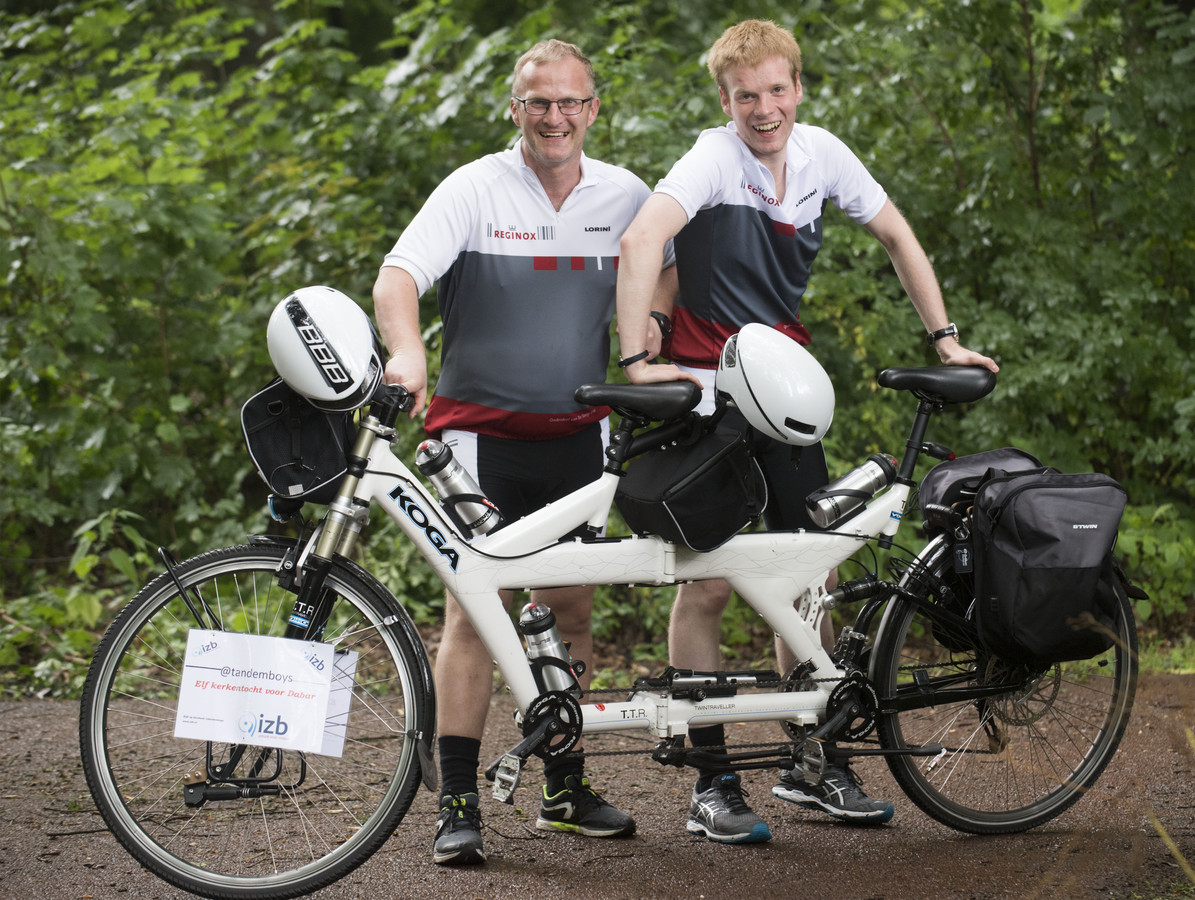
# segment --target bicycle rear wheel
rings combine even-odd
[[[924,604],[894,598],[885,614],[875,647],[872,677],[881,698],[878,732],[882,746],[895,749],[940,744],[945,749],[935,757],[889,756],[890,770],[908,797],[931,817],[953,828],[980,835],[1028,830],[1054,818],[1076,802],[1097,779],[1115,753],[1130,715],[1137,677],[1137,637],[1131,608],[1123,592],[1118,592],[1114,645],[1092,660],[1061,663],[1033,671],[1008,664],[979,650],[965,629],[951,628],[934,615],[934,607],[965,611],[974,596],[969,580],[953,572],[953,545],[942,536],[931,543],[901,580],[902,587],[926,598]]]
[[[434,731],[434,704],[426,655],[404,611],[381,585],[349,563],[335,562],[325,585],[335,598],[322,639],[338,653],[357,653],[342,756],[180,739],[173,735],[189,629],[200,627],[170,574],[160,575],[138,593],[107,630],[90,668],[81,704],[80,735],[84,771],[94,800],[112,832],[140,862],[171,884],[207,897],[281,898],[307,893],[334,881],[364,861],[393,832],[408,809],[420,782],[419,738]],[[175,575],[188,594],[210,607],[225,632],[282,636],[295,595],[277,583],[287,548],[279,543],[217,549],[176,566]],[[240,797],[231,784],[254,785]],[[208,798],[196,806],[196,790]]]

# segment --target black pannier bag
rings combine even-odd
[[[327,504],[334,498],[340,478],[347,471],[347,455],[356,436],[351,413],[328,413],[318,409],[279,378],[249,398],[241,410],[242,429],[249,454],[260,476],[274,494],[282,498]]]
[[[616,493],[616,504],[628,526],[638,534],[655,534],[698,551],[709,551],[724,543],[762,514],[767,496],[763,475],[743,434],[715,433],[702,436],[694,442],[647,452],[630,463]]]
[[[1115,630],[1115,603],[1120,586],[1112,553],[1127,497],[1124,488],[1104,474],[1064,474],[1051,470],[1007,474],[996,472],[978,488],[972,509],[975,552],[975,621],[983,647],[1011,662],[1039,665],[1093,657],[1111,647]]]
[[[933,533],[949,528],[952,523],[951,509],[965,519],[974,500],[975,492],[990,470],[997,470],[1007,473],[1044,469],[1043,463],[1028,452],[1009,447],[981,452],[941,462],[932,468],[922,479],[918,493],[918,503],[928,530]]]

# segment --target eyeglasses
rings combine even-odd
[[[569,116],[574,116],[579,114],[587,103],[594,99],[593,96],[583,99],[568,98],[557,100],[550,100],[539,98],[526,99],[515,97],[511,98],[523,105],[525,111],[530,115],[539,116],[546,115],[554,102],[562,114]]]

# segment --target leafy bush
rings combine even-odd
[[[85,658],[85,644],[60,645],[69,629],[89,630],[146,574],[158,543],[184,557],[262,528],[264,492],[240,447],[239,404],[272,375],[262,336],[270,308],[295,286],[332,283],[369,308],[378,261],[436,184],[452,169],[514,139],[507,112],[510,67],[525,46],[548,35],[577,41],[595,58],[603,104],[588,147],[592,155],[631,167],[652,184],[702,129],[724,121],[701,57],[715,36],[745,13],[710,1],[577,4],[422,0],[397,13],[383,0],[237,1],[65,0],[54,5],[14,3],[0,13],[3,167],[0,171],[0,578],[7,617],[1,651],[9,685],[30,677],[39,659]],[[1191,361],[1195,170],[1186,162],[1195,120],[1195,84],[1172,76],[1195,60],[1195,19],[1180,3],[1022,0],[961,4],[948,0],[813,0],[797,7],[766,0],[747,11],[795,28],[805,53],[803,120],[832,129],[856,150],[909,218],[934,261],[951,312],[969,345],[995,355],[1004,367],[997,392],[969,412],[940,417],[934,437],[961,452],[1017,443],[1063,469],[1107,471],[1127,485],[1134,504],[1121,546],[1152,598],[1138,610],[1152,628],[1179,628],[1190,602],[1192,536],[1184,521],[1195,501],[1195,369]],[[835,475],[874,451],[896,452],[905,408],[873,384],[878,368],[935,362],[882,249],[860,228],[828,215],[826,244],[801,311],[838,391],[838,416],[827,445]],[[607,591],[614,612],[599,612],[600,633],[627,644],[662,635],[670,591]],[[403,548],[375,535],[368,552],[422,617],[437,615],[440,589]],[[434,345],[435,293],[423,298],[422,317]]]

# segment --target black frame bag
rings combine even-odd
[[[975,620],[982,646],[1011,662],[1039,665],[1088,658],[1107,650],[1113,640],[1117,592],[1120,588],[1112,552],[1128,494],[1116,481],[1104,474],[1065,474],[1047,470],[1009,474],[996,473],[978,487],[973,506],[975,557]]]
[[[762,473],[744,434],[716,433],[702,435],[696,441],[647,452],[630,463],[616,493],[615,502],[627,525],[638,534],[655,534],[699,552],[713,550],[759,518],[766,504],[767,492]]]
[[[347,470],[347,456],[352,447],[356,432],[351,413],[329,413],[318,409],[279,378],[271,382],[244,403],[241,413],[242,429],[247,449],[259,475],[273,493],[281,498],[327,504],[334,498],[340,480]]]

